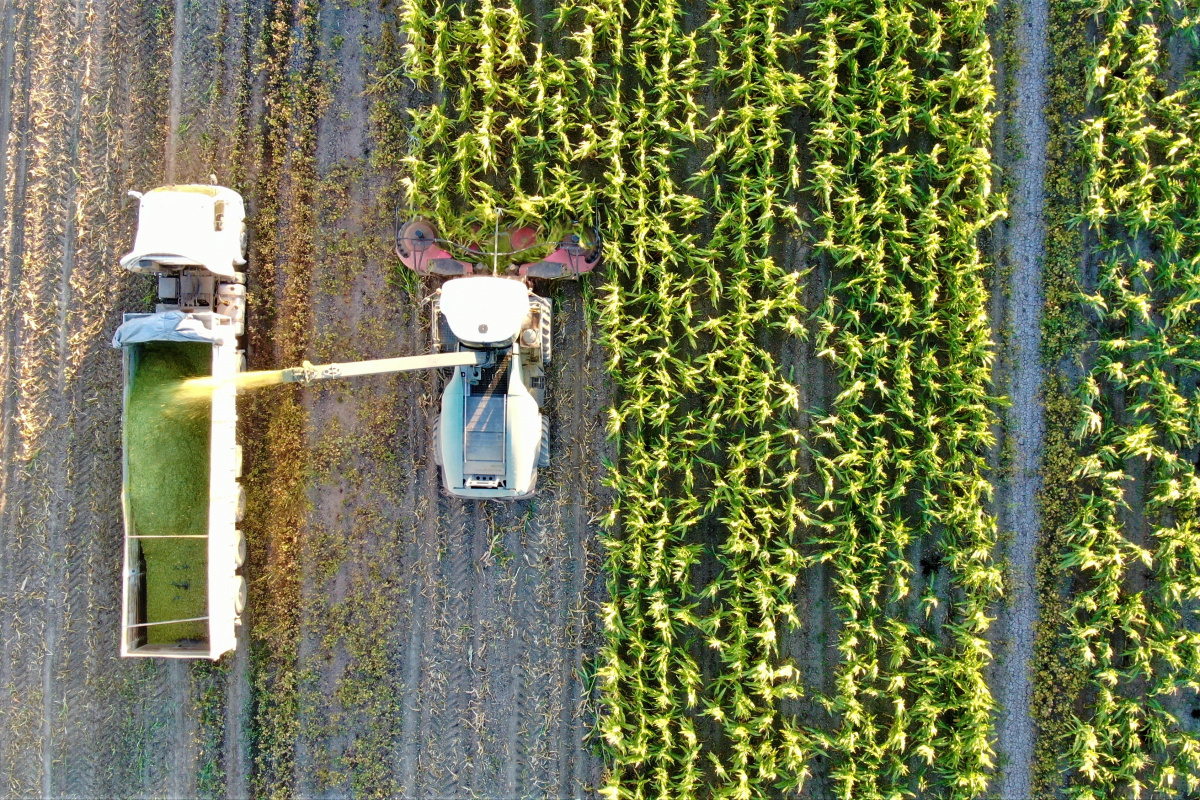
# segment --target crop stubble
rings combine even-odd
[[[121,191],[152,172],[160,130],[153,106],[138,108],[160,52],[139,49],[154,25],[144,6],[135,3],[118,13],[105,2],[73,3],[9,3],[4,6],[3,94],[0,100],[3,154],[3,270],[0,371],[4,389],[0,531],[3,585],[0,589],[0,633],[6,645],[0,663],[0,791],[30,795],[111,793],[127,763],[110,755],[124,752],[122,720],[141,714],[119,689],[142,670],[111,657],[117,648],[120,556],[119,363],[105,343],[123,308],[135,309],[138,301],[115,268],[115,259],[131,228]]]

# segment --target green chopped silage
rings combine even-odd
[[[147,569],[146,594],[147,622],[204,617],[207,613],[207,539],[142,539],[140,542]],[[147,628],[147,642],[151,644],[174,643],[182,639],[207,639],[207,622],[191,622],[165,625],[152,625]]]
[[[211,374],[211,345],[199,343],[152,342],[141,345],[126,415],[130,511],[133,533],[140,536],[207,535],[211,406],[182,408],[173,401],[173,393],[184,379]],[[207,612],[207,539],[141,539],[145,565],[146,623],[204,616]],[[149,644],[207,638],[207,623],[197,622],[147,627]]]

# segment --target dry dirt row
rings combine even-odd
[[[1001,355],[997,370],[997,390],[1011,401],[1004,415],[995,505],[1002,534],[1000,554],[1006,565],[1005,597],[998,606],[992,632],[995,663],[989,677],[999,709],[995,728],[1000,770],[993,790],[1000,800],[1024,800],[1032,796],[1035,726],[1031,712],[1035,627],[1038,612],[1035,579],[1035,549],[1040,533],[1039,499],[1045,426],[1041,389],[1045,372],[1041,354],[1042,267],[1045,256],[1045,188],[1048,133],[1046,115],[1048,41],[1046,0],[1007,0],[996,17],[1008,16],[1014,52],[1000,52],[997,80],[1003,111],[997,123],[995,142],[997,161],[1011,174],[1010,212],[1007,220],[996,225],[995,260],[1006,269],[993,284],[992,318]]]

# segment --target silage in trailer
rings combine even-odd
[[[205,343],[153,342],[140,345],[127,410],[127,443],[130,511],[135,535],[143,537],[206,536],[208,531],[209,476],[211,403],[180,405],[173,396],[186,378],[211,374],[212,345]],[[146,623],[207,616],[207,539],[195,538],[138,539],[145,578]],[[172,643],[184,639],[206,639],[206,622],[148,626],[148,644]]]

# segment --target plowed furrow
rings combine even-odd
[[[23,303],[18,302],[23,285],[28,171],[32,117],[30,100],[33,64],[29,46],[38,21],[38,6],[31,3],[18,6],[11,0],[5,17],[14,16],[17,21],[7,30],[17,41],[6,44],[13,54],[12,76],[20,75],[19,81],[5,82],[12,92],[6,150],[2,153],[7,176],[2,188],[7,212],[2,230],[4,282],[0,289],[0,355],[0,514],[0,578],[3,582],[3,594],[0,598],[0,721],[0,790],[15,794],[32,791],[25,749],[33,712],[24,693],[25,651],[36,646],[23,613],[27,607],[28,576],[23,573],[27,556],[20,524],[20,507],[27,483],[18,455],[20,451],[19,408],[22,344]]]
[[[458,797],[465,784],[468,758],[465,748],[464,716],[468,701],[468,683],[470,675],[467,654],[470,633],[471,547],[474,525],[469,525],[465,501],[449,497],[447,534],[444,543],[445,619],[444,666],[448,676],[445,698],[445,739],[441,756],[443,760],[440,793],[442,797]]]
[[[401,725],[401,740],[398,749],[398,780],[401,796],[416,796],[420,750],[424,725],[423,718],[427,720],[427,708],[423,714],[421,683],[426,627],[427,592],[432,589],[437,553],[437,506],[438,478],[436,466],[430,460],[421,474],[420,484],[429,501],[419,527],[418,556],[410,567],[412,577],[409,590],[411,613],[403,656],[403,705]]]

